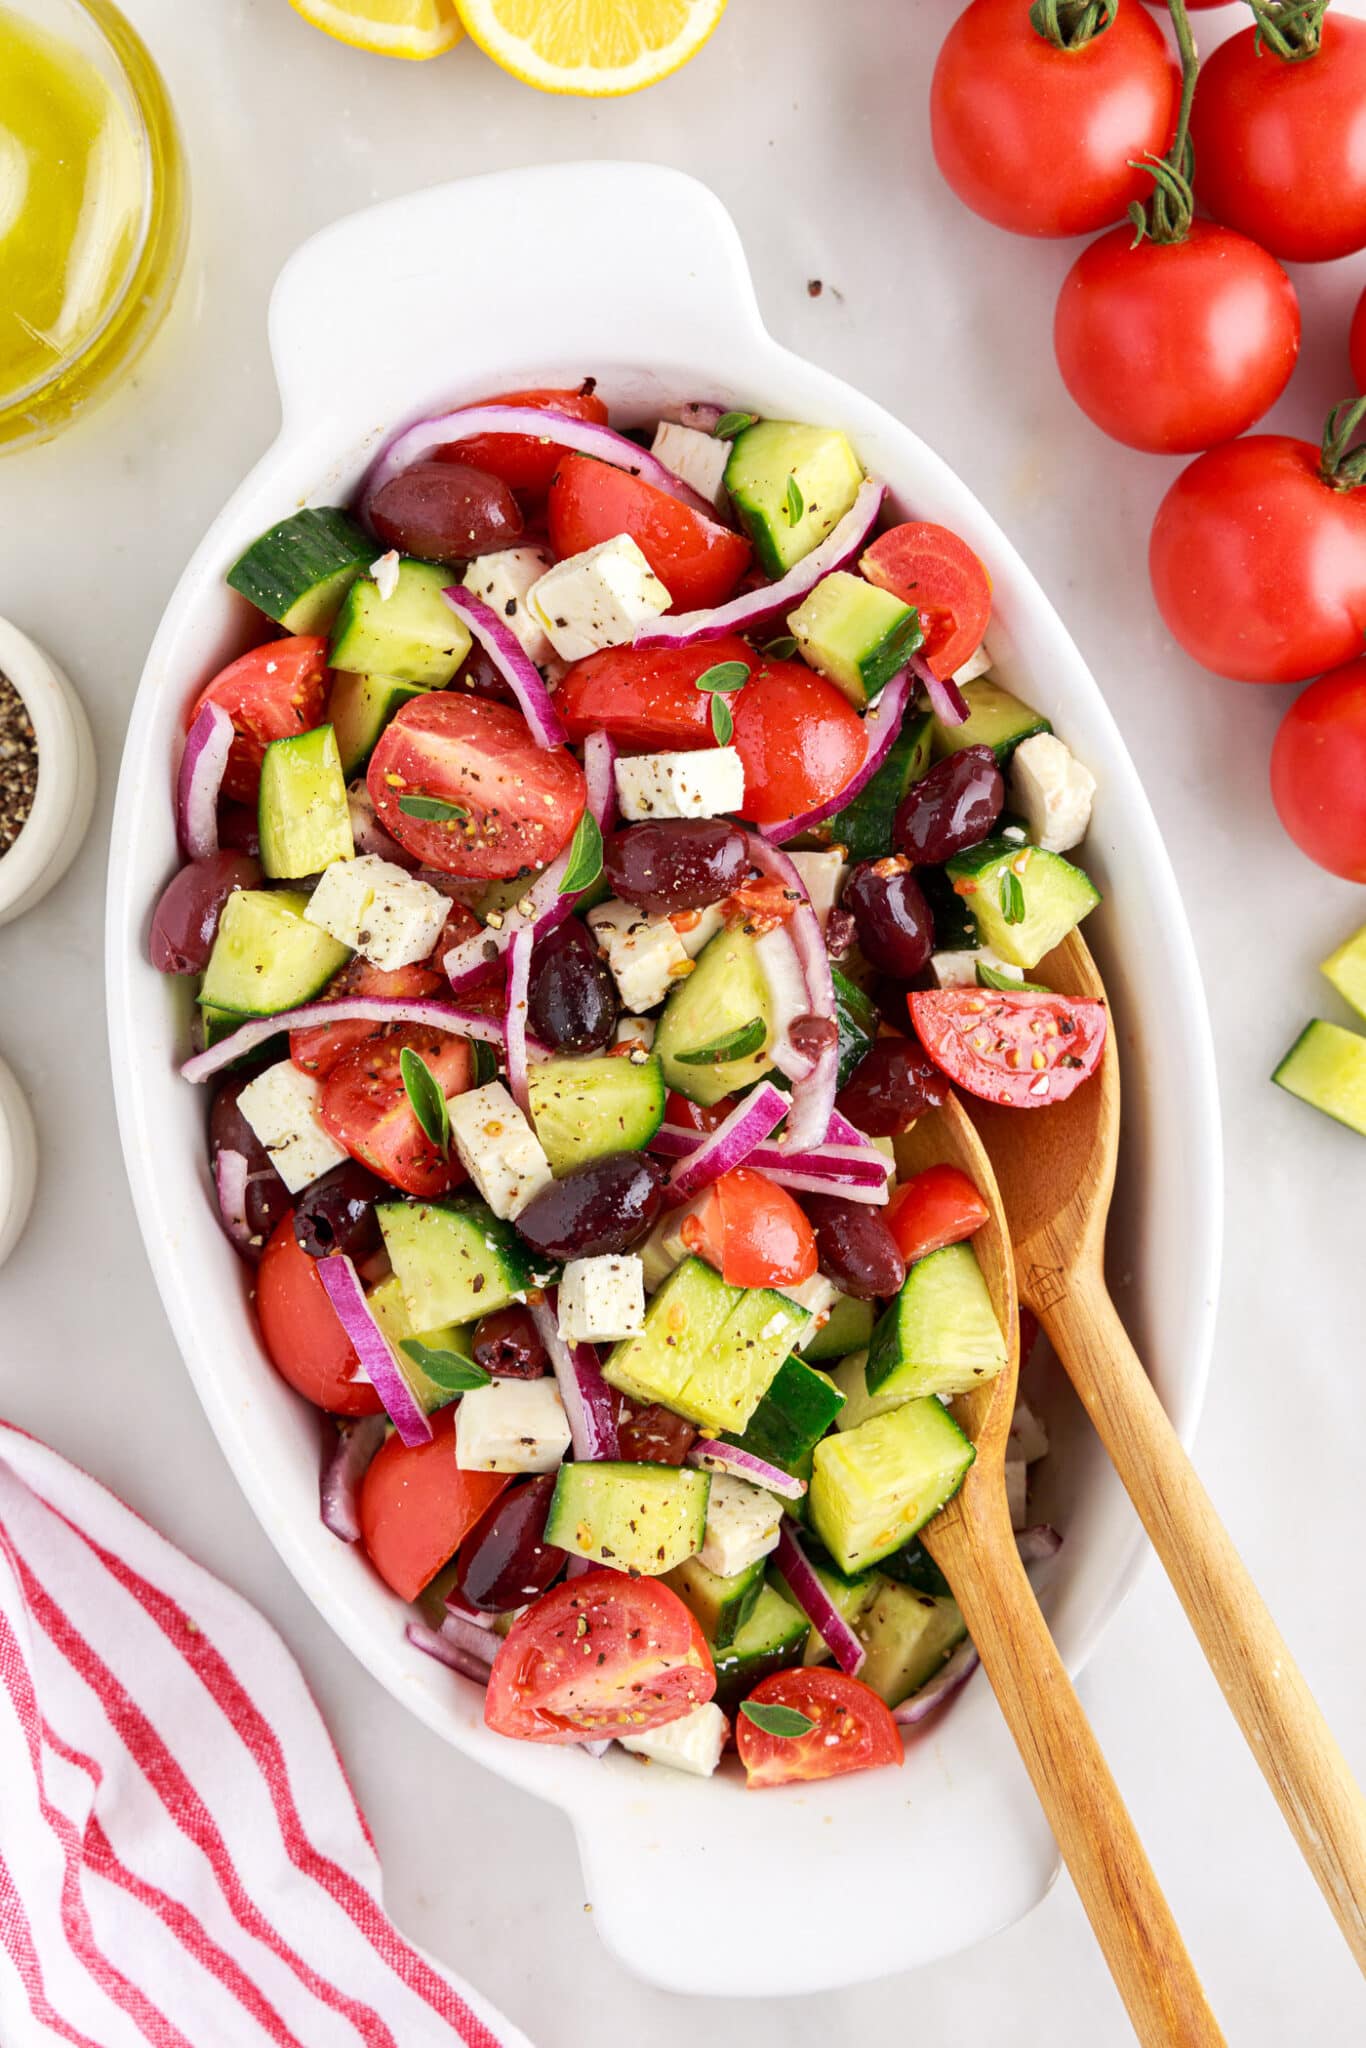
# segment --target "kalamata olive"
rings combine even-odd
[[[522,1305],[513,1305],[482,1318],[475,1327],[472,1343],[473,1360],[486,1371],[498,1377],[533,1379],[544,1375],[549,1364],[546,1349],[531,1312]]]
[[[909,788],[896,813],[893,834],[895,846],[917,864],[938,865],[988,837],[1005,803],[1005,784],[991,748],[977,744],[948,755]]]
[[[210,1111],[209,1126],[210,1160],[215,1164],[220,1150],[237,1150],[247,1161],[245,1219],[252,1238],[260,1243],[243,1253],[249,1258],[259,1257],[260,1250],[291,1206],[291,1196],[257,1136],[237,1105],[239,1095],[255,1075],[248,1073],[224,1079],[216,1091]]]
[[[219,805],[218,827],[220,847],[225,850],[244,854],[257,858],[260,848],[258,808],[223,798]]]
[[[869,1136],[891,1136],[910,1127],[919,1115],[942,1104],[948,1094],[948,1082],[915,1040],[903,1037],[882,1036],[871,1047],[836,1100],[840,1112]]]
[[[545,1187],[517,1214],[517,1232],[537,1251],[555,1260],[623,1253],[640,1240],[654,1224],[662,1206],[665,1168],[650,1155],[620,1152],[586,1162]]]
[[[898,1292],[905,1277],[905,1262],[880,1209],[831,1195],[803,1196],[801,1204],[815,1232],[820,1271],[846,1294],[860,1299],[889,1298]]]
[[[451,687],[455,689],[464,689],[477,696],[508,703],[516,702],[515,694],[485,649],[476,642],[454,678]]]
[[[297,1243],[311,1257],[318,1260],[338,1251],[362,1263],[380,1248],[381,1236],[374,1204],[393,1192],[357,1161],[347,1159],[302,1189],[295,1199],[294,1231]]]
[[[232,851],[222,851],[182,867],[165,889],[155,909],[149,940],[150,962],[158,971],[169,974],[199,973],[207,965],[224,903],[233,890],[258,888],[262,877],[259,863],[248,855]]]
[[[494,1501],[460,1544],[455,1583],[458,1591],[471,1606],[493,1613],[522,1606],[548,1589],[565,1563],[566,1552],[543,1541],[545,1526],[557,1480],[556,1473],[546,1473],[509,1488]]]
[[[854,869],[843,892],[842,907],[850,911],[855,919],[859,946],[866,959],[882,972],[908,980],[923,969],[934,949],[934,923],[929,906],[906,857],[897,855],[863,862]]]
[[[749,857],[743,832],[721,819],[657,820],[634,825],[609,837],[604,848],[604,874],[613,894],[655,915],[707,907],[720,901],[738,887],[748,873]]]
[[[618,1415],[619,1454],[622,1461],[682,1465],[698,1434],[695,1425],[659,1404],[643,1405],[621,1396]]]
[[[522,533],[523,517],[511,489],[500,479],[462,462],[418,462],[389,480],[377,492],[369,507],[370,523],[384,545],[427,560],[455,564],[516,543]]]
[[[616,985],[591,936],[579,922],[571,919],[559,928],[551,943],[537,949],[529,987],[528,1021],[533,1034],[555,1050],[581,1053],[601,1050],[612,1042],[619,1006]]]

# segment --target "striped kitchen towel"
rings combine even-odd
[[[0,2041],[4,2048],[142,2048],[528,2048],[525,2038],[468,1986],[407,1942],[385,1915],[376,1850],[327,1732],[295,1661],[254,1608],[178,1551],[97,1482],[24,1433],[0,1421]]]

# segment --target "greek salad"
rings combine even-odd
[[[208,1153],[222,1226],[252,1273],[260,1342],[279,1374],[328,1417],[321,1515],[414,1610],[410,1640],[484,1688],[487,1725],[509,1739],[625,1749],[703,1775],[733,1742],[751,1786],[901,1762],[903,1729],[936,1709],[973,1667],[961,1615],[917,1532],[954,1495],[974,1457],[952,1402],[1006,1366],[1008,1349],[971,1243],[988,1207],[965,1175],[944,1165],[900,1179],[894,1139],[956,1088],[1027,1113],[1063,1101],[1097,1069],[1107,1031],[1103,1005],[1049,992],[1034,970],[1099,900],[1071,853],[1086,834],[1095,782],[1044,718],[992,675],[988,571],[942,526],[896,519],[843,431],[694,402],[643,430],[614,431],[591,379],[574,390],[520,391],[419,422],[381,450],[352,505],[297,509],[251,543],[228,573],[254,641],[191,704],[175,794],[184,863],[156,905],[149,944],[158,969],[195,979],[197,1043],[182,1072],[209,1090]],[[1037,1555],[1058,1539],[1028,1526],[1028,1466],[1048,1450],[1042,1427],[1021,1403],[1006,1474],[1022,1548]]]

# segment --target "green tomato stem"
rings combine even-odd
[[[1366,446],[1350,447],[1352,438],[1366,419],[1366,396],[1336,406],[1328,416],[1321,444],[1320,478],[1327,486],[1340,492],[1352,491],[1366,485]]]
[[[1329,0],[1248,0],[1255,20],[1259,48],[1269,48],[1280,60],[1298,63],[1314,56],[1320,48],[1323,22]]]
[[[1039,35],[1059,49],[1075,51],[1082,48],[1112,23],[1121,0],[1035,0],[1028,12],[1031,24]]]

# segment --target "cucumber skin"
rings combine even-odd
[[[299,892],[284,890],[236,890],[229,897],[220,916],[218,931],[200,990],[200,1001],[206,1011],[243,1018],[285,1012],[317,997],[351,957],[350,950],[303,917],[308,899]],[[251,1006],[224,1000],[238,990],[255,998]],[[248,963],[243,973],[234,964],[234,954]],[[300,973],[298,960],[308,960],[309,970]]]
[[[845,844],[851,865],[892,852],[892,832],[896,811],[910,786],[924,775],[931,764],[933,720],[927,713],[907,716],[886,760],[861,792],[846,807],[832,816],[819,830],[830,844]]]
[[[878,1012],[871,998],[832,964],[831,972],[836,1001],[836,1020],[838,1033],[837,1066],[837,1087],[843,1089],[878,1035]]]
[[[349,515],[337,507],[307,507],[278,523],[251,543],[229,570],[225,581],[259,610],[294,634],[313,634],[328,631],[352,580],[361,573],[375,552],[375,545]],[[308,601],[321,591],[318,604]]]

